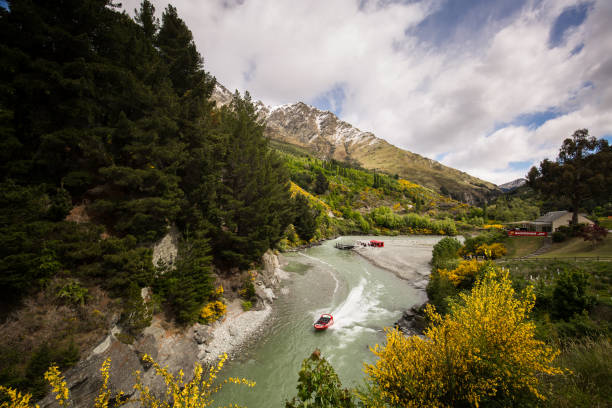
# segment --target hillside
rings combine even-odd
[[[270,108],[260,101],[255,104],[259,110],[259,115],[266,125],[265,134],[272,139],[302,147],[321,159],[331,159],[398,176],[450,196],[458,200],[472,204],[481,202],[484,198],[496,194],[500,190],[493,184],[479,179],[461,171],[445,166],[438,162],[399,148],[377,137],[372,132],[365,132],[340,119],[330,111],[323,111],[301,102]],[[212,98],[222,105],[231,100],[231,94],[224,86],[216,85]]]
[[[291,190],[294,198],[301,196],[307,200],[312,210],[296,210],[300,215],[295,217],[295,226],[298,240],[291,231],[287,231],[285,244],[292,246],[315,240],[339,235],[356,234],[392,235],[403,234],[444,234],[453,235],[457,233],[457,228],[471,228],[469,225],[482,224],[481,210],[452,199],[433,190],[401,178],[369,170],[334,159],[322,160],[315,157],[305,149],[292,144],[271,140],[271,147],[279,153],[285,162],[292,183]],[[314,216],[315,220],[309,221]]]

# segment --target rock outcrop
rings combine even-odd
[[[111,358],[111,366],[109,384],[109,388],[114,395],[121,390],[129,396],[134,392],[132,387],[135,381],[134,373],[139,370],[142,374],[142,381],[149,386],[154,393],[161,395],[165,389],[165,385],[148,364],[143,363],[142,356],[147,353],[162,366],[168,366],[171,372],[177,373],[179,369],[183,368],[188,378],[191,374],[191,369],[198,356],[198,344],[194,341],[195,327],[190,328],[184,332],[176,332],[162,328],[163,322],[157,317],[153,322],[133,344],[126,344],[117,339],[119,331],[115,325],[110,334],[84,359],[65,373],[66,382],[71,394],[71,398],[76,407],[93,406],[92,402],[98,394],[101,383],[100,367],[107,358]],[[39,403],[42,408],[57,406],[54,396],[49,395]]]
[[[427,323],[424,311],[425,304],[419,306],[414,306],[410,309],[404,312],[401,318],[393,325],[398,329],[407,336],[419,335],[423,335],[423,330],[427,327]]]
[[[139,370],[143,382],[153,393],[162,396],[166,388],[161,378],[157,376],[149,364],[142,361],[143,355],[148,354],[161,366],[165,366],[171,373],[176,374],[182,369],[187,381],[191,379],[194,363],[213,364],[222,353],[237,354],[251,337],[263,329],[263,323],[269,319],[272,309],[271,304],[275,298],[274,290],[279,288],[283,273],[280,267],[278,258],[272,251],[268,251],[262,259],[263,269],[257,274],[256,287],[260,305],[259,310],[243,311],[240,298],[229,302],[226,314],[223,319],[210,325],[197,324],[185,329],[178,328],[158,316],[154,317],[151,325],[130,344],[123,343],[127,338],[114,321],[106,337],[92,350],[88,356],[66,372],[65,377],[75,407],[92,406],[101,385],[100,367],[107,358],[111,359],[109,389],[114,394],[123,390],[129,397],[132,392],[135,381],[134,373]],[[178,240],[178,230],[173,234],[172,229],[162,241],[166,240],[164,244],[155,246],[161,259],[170,264],[169,259],[176,259],[175,244]],[[56,407],[57,403],[53,395],[49,395],[39,403],[42,408]],[[151,295],[148,289],[143,291],[143,298]]]
[[[178,253],[178,246],[180,235],[180,233],[175,225],[172,225],[165,236],[153,246],[153,253],[152,257],[153,265],[156,266],[162,263],[170,268],[174,268]]]

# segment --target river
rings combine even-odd
[[[415,288],[409,281],[398,278],[395,274],[374,265],[355,252],[334,249],[335,242],[350,242],[369,237],[343,237],[300,252],[282,254],[281,259],[282,268],[290,275],[282,284],[267,328],[244,352],[224,368],[223,377],[245,377],[257,382],[255,388],[227,384],[215,397],[215,407],[232,403],[253,408],[284,407],[284,401],[295,396],[298,376],[302,361],[318,348],[323,356],[332,364],[345,387],[360,385],[364,377],[363,362],[372,363],[375,359],[368,347],[384,343],[383,327],[389,327],[400,318],[403,311],[426,300],[424,290]],[[384,237],[385,243],[400,245],[405,254],[404,260],[411,259],[415,268],[427,268],[433,245],[442,237],[426,236]],[[321,313],[333,313],[335,324],[325,331],[315,332],[312,325]],[[394,250],[388,245],[380,251]]]

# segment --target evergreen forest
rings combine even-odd
[[[278,242],[295,215],[284,161],[269,145],[248,94],[235,94],[231,105],[219,108],[210,99],[216,80],[204,68],[204,61],[194,43],[192,33],[170,4],[157,20],[153,4],[143,0],[134,21],[110,0],[9,2],[7,9],[0,8],[1,53],[0,140],[0,208],[0,309],[3,320],[28,297],[51,291],[65,306],[82,304],[100,288],[123,306],[122,316],[132,316],[142,302],[139,288],[152,287],[158,304],[180,323],[194,322],[205,302],[213,296],[212,268],[247,268]],[[51,360],[67,367],[79,358],[73,335],[60,332],[34,347],[34,355],[25,350],[33,345],[10,336],[0,346],[0,383],[40,393],[31,381],[39,379]],[[179,259],[173,267],[152,264],[151,244],[162,238],[173,224],[180,230]],[[143,322],[131,321],[125,324],[137,332]]]

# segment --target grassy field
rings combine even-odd
[[[517,258],[525,256],[530,254],[534,252],[542,246],[545,240],[545,237],[522,237],[508,237],[503,243],[506,247],[508,251],[506,257],[509,258]]]
[[[598,221],[598,224],[610,230],[612,230],[612,219],[608,218],[601,217]]]
[[[583,238],[576,237],[560,243],[553,243],[550,250],[536,257],[540,258],[561,258],[584,257],[596,257],[600,256],[605,257],[612,257],[612,235],[609,235],[604,241],[593,246],[590,242],[582,240]]]
[[[595,296],[599,303],[605,305],[607,309],[604,314],[606,315],[606,320],[612,320],[612,262],[589,260],[575,261],[571,259],[543,260],[537,260],[533,258],[525,260],[509,260],[500,264],[509,270],[513,277],[518,277],[529,280],[534,279],[540,280],[552,286],[559,273],[565,270],[574,270],[582,272],[586,274],[590,277],[589,294]]]

